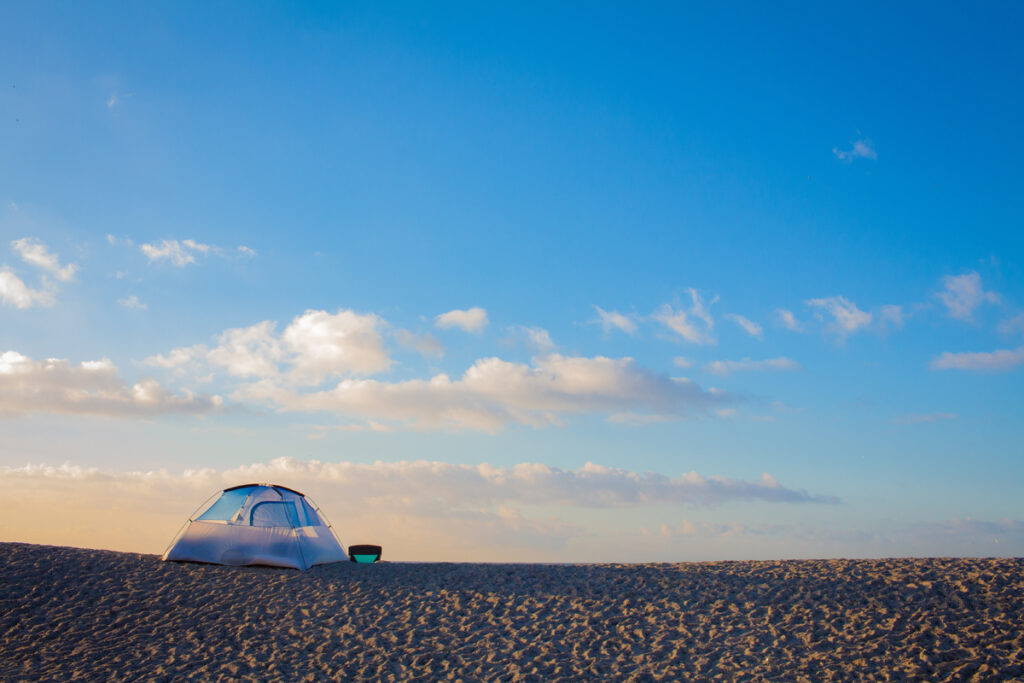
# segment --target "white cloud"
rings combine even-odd
[[[708,363],[704,368],[709,372],[721,375],[726,375],[734,372],[747,371],[797,371],[803,369],[799,363],[786,357],[780,357],[756,361],[746,358],[737,361],[731,360],[721,360]]]
[[[833,322],[830,326],[830,330],[842,337],[853,333],[862,328],[869,326],[872,320],[872,314],[861,310],[851,301],[841,296],[836,296],[825,298],[813,299],[806,301],[807,305],[826,312],[833,317]],[[820,319],[821,313],[815,313]]]
[[[1024,346],[1012,350],[1008,349],[998,350],[991,352],[967,352],[961,353],[945,352],[931,361],[930,367],[935,370],[965,370],[997,372],[1010,370],[1024,362]]]
[[[919,414],[909,414],[896,417],[889,421],[894,424],[911,424],[932,423],[956,419],[958,415],[954,413],[949,413],[935,412],[937,413]]]
[[[867,139],[860,139],[852,143],[851,149],[845,150],[841,150],[836,147],[833,148],[833,154],[840,160],[848,163],[858,158],[863,158],[873,160],[877,160],[877,153],[871,141]]]
[[[457,309],[438,315],[435,323],[438,328],[446,329],[456,327],[465,331],[477,333],[481,332],[488,323],[488,317],[485,309],[478,307],[474,307],[467,310],[461,310]]]
[[[676,367],[683,368],[689,368],[693,366],[693,362],[689,359],[681,356],[673,357],[673,363]]]
[[[125,308],[141,310],[145,310],[148,306],[146,304],[141,302],[136,295],[132,294],[124,298],[118,299],[117,303]]]
[[[162,260],[168,260],[174,265],[178,267],[182,267],[195,262],[195,257],[186,246],[184,246],[176,240],[163,240],[158,244],[141,244],[140,249],[148,258],[152,262]]]
[[[691,298],[691,305],[688,312],[680,308],[675,310],[670,304],[665,304],[652,315],[653,319],[663,324],[685,340],[700,345],[714,344],[715,340],[712,334],[714,322],[697,290],[691,288],[687,290]],[[707,306],[713,305],[719,299],[715,297]]]
[[[270,377],[278,374],[277,362],[282,358],[283,352],[280,341],[275,335],[276,324],[271,321],[264,321],[250,327],[228,329],[218,337],[218,346],[206,353],[206,358],[211,365],[225,369],[229,375],[236,377]],[[171,356],[182,349],[176,349],[171,352]],[[182,354],[180,358],[185,358],[187,354]],[[204,347],[188,347],[194,349]]]
[[[523,326],[519,328],[526,335],[527,343],[537,351],[541,353],[548,353],[554,350],[556,347],[550,336],[548,331],[542,328],[534,328]]]
[[[725,317],[733,321],[743,329],[749,335],[759,339],[763,338],[763,330],[762,326],[741,315],[735,314],[726,314]]]
[[[5,266],[0,268],[0,299],[6,304],[19,309],[26,309],[36,306],[48,307],[53,305],[54,301],[53,287],[47,286],[44,281],[45,289],[36,290],[29,287],[16,275]]]
[[[779,321],[783,326],[792,331],[798,332],[802,330],[802,325],[792,312],[786,309],[777,309],[776,314]]]
[[[203,414],[219,411],[223,405],[219,396],[199,396],[186,392],[180,395],[168,391],[152,380],[142,380],[130,386],[121,380],[114,365],[108,360],[88,361],[75,365],[64,359],[53,358],[36,361],[15,351],[0,353],[0,415],[46,413],[93,415],[114,417],[153,416],[171,413]]]
[[[429,333],[418,334],[402,329],[395,332],[395,337],[399,344],[407,348],[411,348],[425,357],[432,358],[442,358],[445,354],[445,348],[442,343]]]
[[[498,431],[513,423],[537,427],[562,424],[562,418],[569,415],[626,413],[682,416],[699,413],[732,400],[722,391],[705,391],[689,380],[656,374],[638,365],[633,359],[566,357],[554,354],[535,359],[533,365],[507,362],[497,358],[480,359],[456,381],[441,373],[430,379],[393,382],[348,379],[341,382],[333,389],[300,394],[267,380],[242,387],[235,395],[238,399],[269,402],[286,411],[329,412],[392,423],[405,428]]]
[[[270,481],[302,491],[316,501],[347,544],[367,537],[384,546],[391,559],[463,561],[579,560],[590,543],[574,547],[574,542],[588,539],[599,546],[615,543],[617,533],[596,521],[583,528],[549,516],[541,510],[552,506],[585,519],[667,506],[707,507],[741,503],[788,505],[833,504],[838,500],[783,486],[768,474],[750,481],[688,472],[674,476],[587,464],[577,469],[563,469],[529,461],[509,467],[418,461],[362,463],[305,461],[283,457],[274,461],[218,470],[116,472],[72,465],[0,466],[0,494],[14,508],[25,512],[11,540],[108,548],[153,553],[161,551],[195,506],[219,489],[251,481]],[[124,524],[102,523],[114,516]],[[66,492],[75,490],[72,503]]]
[[[283,333],[281,339],[286,348],[294,354],[290,361],[292,365],[291,373],[297,381],[316,383],[333,376],[367,375],[388,370],[391,365],[390,357],[384,347],[379,329],[384,321],[374,314],[358,314],[350,310],[340,310],[333,315],[323,311],[307,310],[303,315],[296,317]]]
[[[972,321],[974,310],[984,303],[999,303],[999,297],[997,293],[983,290],[980,274],[974,271],[958,276],[947,276],[942,279],[945,290],[938,295],[942,303],[946,306],[948,315],[953,318],[968,321]]]
[[[278,336],[274,321],[264,321],[250,327],[229,329],[219,335],[217,345],[212,350],[203,345],[174,349],[166,356],[158,355],[145,359],[145,363],[153,367],[178,368],[203,360],[213,367],[225,369],[232,377],[282,380],[290,384],[316,385],[331,377],[366,375],[388,370],[392,362],[383,342],[380,330],[384,323],[378,316],[342,309],[333,314],[323,311],[309,310],[298,316]]]
[[[10,243],[12,249],[18,253],[24,262],[48,272],[59,281],[66,282],[72,280],[77,269],[76,264],[69,264],[61,266],[59,256],[50,252],[46,246],[37,239],[26,237],[14,240]]]
[[[605,333],[610,332],[613,328],[618,329],[628,334],[633,334],[637,331],[637,326],[634,320],[629,316],[613,311],[606,311],[596,305],[594,306],[599,316],[599,321]]]
[[[236,250],[241,254],[247,256],[254,256],[258,253],[253,249],[244,245],[239,245]]]

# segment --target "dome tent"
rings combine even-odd
[[[230,565],[263,565],[305,570],[315,565],[347,560],[346,555],[332,528],[315,505],[304,494],[283,486],[271,484],[248,484],[224,489],[212,505],[204,504],[194,513],[163,555],[163,561],[189,561]]]

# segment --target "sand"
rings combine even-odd
[[[187,674],[205,680],[482,680],[491,681],[726,680],[730,681],[975,680],[1024,680],[1024,559],[925,559],[734,562],[630,565],[565,565],[424,563],[336,564],[305,571],[163,563],[156,556],[8,543],[0,547],[0,680],[178,680]]]

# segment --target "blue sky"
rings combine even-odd
[[[623,560],[606,550],[611,541],[646,559],[927,554],[1020,554],[1024,552],[1021,367],[1024,363],[1023,208],[1020,202],[1022,10],[1014,4],[805,7],[734,4],[705,8],[598,6],[291,7],[205,4],[69,6],[38,3],[0,11],[0,354],[0,482],[13,493],[31,486],[62,500],[69,485],[97,524],[111,512],[86,492],[115,480],[126,506],[149,474],[169,477],[153,541],[73,534],[53,519],[30,531],[0,528],[7,540],[69,542],[147,550],[210,489],[256,470],[315,490],[325,507],[410,557],[471,558],[450,530],[476,537],[484,557]],[[547,492],[546,504],[511,484],[518,476]],[[353,498],[375,486],[386,490],[355,510]],[[443,505],[416,498],[451,488]],[[646,475],[675,482],[664,491]]]

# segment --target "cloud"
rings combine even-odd
[[[165,389],[153,380],[142,380],[130,385],[121,380],[113,363],[107,359],[83,362],[75,365],[64,359],[53,358],[36,361],[15,351],[0,353],[0,415],[18,415],[40,413],[91,415],[112,417],[155,416],[171,413],[204,414],[222,410],[222,401],[219,396],[175,394]]]
[[[1024,362],[1024,346],[1012,350],[1006,349],[989,352],[965,352],[961,353],[945,352],[931,361],[930,367],[934,370],[964,370],[997,372],[1010,370]]]
[[[673,357],[673,365],[680,368],[689,368],[693,366],[693,362],[689,359],[681,356]]]
[[[833,148],[833,154],[840,160],[849,163],[858,158],[861,158],[873,160],[877,160],[877,153],[871,141],[867,139],[860,139],[852,143],[851,149],[845,150],[841,150],[836,147]]]
[[[707,371],[715,374],[724,375],[741,371],[797,371],[803,369],[799,363],[786,357],[779,357],[757,361],[746,358],[738,361],[728,360],[721,360],[708,363],[705,367]]]
[[[474,430],[495,433],[514,423],[538,427],[561,424],[567,415],[631,413],[683,417],[729,403],[733,398],[718,390],[704,390],[689,380],[661,375],[641,367],[632,358],[570,357],[553,354],[535,359],[532,365],[504,361],[498,358],[480,359],[456,381],[443,373],[426,380],[392,382],[346,379],[332,389],[300,394],[269,380],[241,387],[234,396],[240,400],[267,402],[285,411],[328,412],[392,423],[402,428],[427,429]]]
[[[278,336],[275,321],[264,321],[248,327],[228,329],[219,335],[216,346],[209,350],[205,345],[177,348],[166,355],[157,355],[147,358],[144,364],[171,369],[186,367],[202,360],[211,367],[225,370],[231,377],[281,380],[289,384],[309,386],[316,385],[331,377],[368,375],[388,370],[392,362],[383,342],[381,331],[384,323],[378,316],[341,309],[333,314],[320,310],[308,310],[298,316]]]
[[[675,309],[669,304],[665,304],[652,315],[653,319],[663,324],[685,340],[698,345],[714,344],[715,340],[712,334],[714,322],[697,290],[691,288],[687,290],[691,298],[691,306],[687,312],[681,308]],[[707,306],[713,305],[718,300],[717,295]]]
[[[239,245],[236,250],[241,254],[245,256],[254,256],[258,253],[253,249],[244,245]]]
[[[54,288],[44,283],[44,289],[36,290],[29,287],[7,267],[3,265],[0,269],[0,301],[19,309],[26,309],[36,306],[48,307],[54,305]]]
[[[520,330],[526,335],[527,343],[539,353],[549,353],[557,347],[550,336],[548,331],[542,328],[533,328],[524,326],[520,326]]]
[[[947,314],[953,318],[966,321],[973,321],[973,314],[976,308],[985,303],[999,303],[999,297],[997,293],[983,290],[980,274],[974,271],[958,276],[947,276],[943,278],[944,291],[937,294],[947,309]]]
[[[725,317],[733,321],[743,329],[746,333],[755,338],[760,339],[763,337],[763,330],[762,326],[741,315],[733,314],[726,314]]]
[[[792,312],[786,309],[776,309],[776,315],[780,323],[789,330],[798,332],[802,330],[802,325]]]
[[[629,316],[613,311],[606,311],[595,305],[594,307],[599,316],[599,321],[605,333],[609,332],[614,328],[631,335],[636,332],[637,326],[634,320]]]
[[[1000,333],[1005,335],[1020,334],[1024,334],[1024,312],[1022,312],[1001,322],[997,328]]]
[[[139,300],[135,294],[117,300],[118,304],[126,308],[140,310],[145,310],[148,306]]]
[[[812,299],[805,302],[808,306],[830,314],[834,322],[829,326],[829,330],[840,336],[844,337],[870,325],[872,318],[872,314],[861,310],[851,301],[841,296],[835,296],[826,298]],[[821,313],[815,313],[820,319]]]
[[[946,413],[936,412],[938,413],[920,414],[910,414],[898,416],[889,421],[895,424],[911,424],[932,423],[956,419],[958,415],[954,413]]]
[[[903,328],[906,317],[902,306],[894,305],[885,305],[881,307],[879,314],[879,321],[884,325],[887,323],[897,328]]]
[[[467,310],[463,310],[455,309],[437,316],[435,324],[438,328],[445,329],[455,327],[468,332],[480,333],[488,323],[488,317],[485,309],[478,307],[474,307]]]
[[[61,266],[58,255],[49,252],[48,248],[37,239],[27,237],[14,240],[10,243],[12,249],[18,253],[24,262],[48,272],[60,282],[67,282],[72,280],[77,269],[76,264],[69,264],[65,266]]]
[[[196,262],[194,254],[184,245],[176,240],[163,240],[158,244],[141,244],[140,249],[148,258],[152,262],[162,260],[169,260],[174,266],[183,267]]]
[[[395,331],[395,337],[399,344],[407,348],[411,348],[423,356],[430,358],[442,358],[445,354],[445,348],[443,344],[429,333],[417,334],[403,329]]]
[[[768,474],[752,481],[688,473],[669,476],[587,463],[578,469],[565,469],[528,461],[508,467],[423,461],[361,463],[344,461],[331,463],[282,458],[273,461],[217,470],[115,472],[71,465],[0,466],[0,493],[13,508],[25,512],[12,540],[104,547],[150,553],[162,550],[192,510],[215,491],[250,481],[269,481],[303,491],[319,504],[346,543],[358,542],[352,531],[383,545],[392,559],[522,561],[526,559],[581,559],[572,542],[587,539],[599,546],[614,543],[616,532],[596,521],[582,527],[548,516],[552,505],[587,521],[605,511],[647,510],[662,506],[709,507],[740,503],[768,505],[833,504],[838,499],[785,487]],[[123,521],[115,526],[108,523],[112,517]]]

